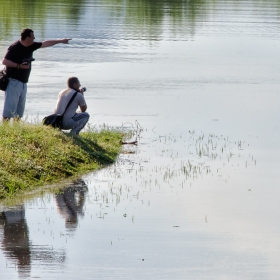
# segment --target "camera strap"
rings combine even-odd
[[[76,91],[72,96],[67,105],[62,115],[63,116],[70,105],[76,96],[78,92]]]

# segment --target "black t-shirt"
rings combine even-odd
[[[28,59],[32,57],[34,51],[41,47],[43,43],[39,42],[35,42],[30,46],[26,47],[21,44],[20,41],[17,41],[14,43],[9,47],[5,56],[6,59],[16,63],[18,64],[22,64],[24,60],[24,59]],[[27,83],[28,81],[31,70],[31,63],[29,69],[20,69],[9,67],[7,67],[7,73],[8,77],[16,79],[24,83]]]

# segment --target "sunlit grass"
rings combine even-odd
[[[115,161],[121,149],[121,141],[124,135],[120,130],[115,130],[104,127],[99,130],[89,128],[86,132],[81,133],[79,137],[74,137],[55,129],[38,124],[30,124],[22,122],[18,123],[0,125],[0,198],[11,196],[21,190],[28,190],[72,176],[83,172],[100,168]]]

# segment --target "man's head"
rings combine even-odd
[[[26,28],[22,30],[21,35],[21,41],[23,41],[29,45],[30,43],[30,45],[33,44],[34,40],[35,39],[33,30],[28,28]]]
[[[67,82],[68,87],[73,89],[77,91],[79,91],[80,85],[81,87],[79,79],[76,77],[70,77]]]

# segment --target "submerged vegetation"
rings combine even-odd
[[[83,133],[78,137],[74,137],[66,133],[42,125],[34,124],[29,124],[21,122],[10,125],[0,125],[0,198],[8,197],[22,190],[30,190],[48,183],[52,183],[67,177],[83,172],[100,168],[103,166],[114,162],[121,149],[121,141],[124,135],[120,130],[113,130],[105,127],[98,131],[91,129]]]

